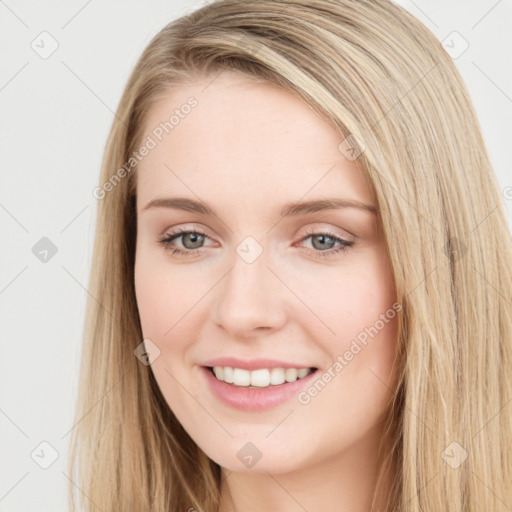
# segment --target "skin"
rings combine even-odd
[[[161,351],[150,367],[168,404],[196,444],[222,468],[221,511],[368,511],[376,483],[377,451],[383,432],[383,420],[396,378],[394,363],[397,338],[397,316],[388,322],[307,405],[294,398],[269,410],[254,412],[236,410],[218,401],[205,383],[199,367],[209,359],[221,356],[274,358],[319,368],[319,374],[328,370],[339,355],[343,355],[360,332],[372,325],[397,301],[394,280],[378,215],[354,208],[330,209],[282,219],[277,212],[284,203],[334,197],[360,201],[376,207],[373,191],[363,172],[337,149],[344,138],[298,97],[271,84],[257,83],[229,70],[216,77],[200,77],[169,92],[147,115],[144,138],[192,95],[199,103],[141,162],[137,169],[137,240],[135,274],[136,295],[144,338],[149,338]],[[162,207],[143,208],[153,199],[168,197],[185,197],[206,202],[216,210],[217,216]],[[174,239],[173,246],[196,254],[179,257],[157,241],[178,227],[207,234],[202,243],[188,234]],[[250,265],[236,253],[237,246],[250,234],[264,250]],[[250,441],[263,455],[250,469],[238,459],[236,453]],[[339,242],[309,234],[326,230],[339,238],[355,242],[348,250],[322,257],[321,252],[339,248]]]

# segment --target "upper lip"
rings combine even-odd
[[[203,363],[202,365],[206,367],[212,367],[216,366],[237,368],[249,370],[253,370],[269,368],[294,368],[298,369],[305,368],[315,368],[312,366],[307,364],[286,362],[284,361],[266,358],[260,358],[248,360],[239,359],[234,357],[223,357],[210,360]]]

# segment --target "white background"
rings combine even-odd
[[[34,2],[7,0],[0,2],[0,99],[2,114],[0,141],[2,159],[0,195],[0,219],[4,240],[0,254],[1,355],[0,360],[0,511],[66,511],[68,441],[73,421],[81,343],[97,203],[91,192],[98,185],[100,164],[108,132],[125,82],[140,53],[156,32],[173,19],[204,5],[203,1],[90,1],[83,0]],[[512,98],[511,33],[512,9],[511,0],[485,1],[403,0],[399,2],[428,27],[441,41],[455,30],[469,43],[469,48],[455,60],[472,97],[501,189],[512,186],[511,158]],[[46,30],[58,43],[58,48],[48,59],[42,59],[30,46]],[[42,237],[50,238],[58,252],[44,264],[32,253],[32,248]],[[37,446],[45,440],[60,454],[48,469],[42,469],[30,456],[35,448],[40,461],[48,460],[52,449]],[[512,195],[505,202],[512,226]]]

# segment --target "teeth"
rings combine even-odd
[[[308,368],[297,369],[293,368],[283,369],[284,368],[259,369],[252,371],[237,368],[214,366],[213,371],[217,379],[237,386],[246,387],[267,387],[271,385],[279,385],[285,382],[293,382],[298,379],[302,378],[309,374],[312,370]]]

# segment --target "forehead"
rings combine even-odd
[[[363,201],[372,201],[371,191],[363,171],[340,152],[339,147],[344,138],[299,97],[272,84],[257,82],[237,73],[229,71],[216,76],[201,77],[173,89],[152,107],[146,119],[143,140],[154,139],[155,146],[137,167],[137,196],[149,199],[163,188],[170,192],[176,190],[209,194],[235,192],[238,198],[264,193],[266,201],[271,201],[273,196],[287,194],[289,200],[301,198],[308,190],[331,195],[336,192]],[[183,107],[192,103],[195,107]]]

